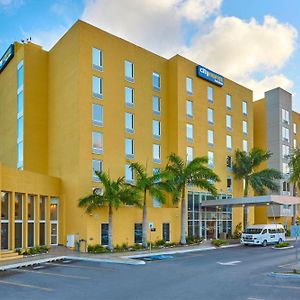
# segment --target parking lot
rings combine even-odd
[[[172,258],[158,261],[147,261],[145,265],[137,266],[69,260],[65,260],[2,272],[0,272],[0,291],[1,299],[102,299],[246,299],[250,300],[259,299],[299,299],[300,291],[300,279],[284,279],[271,277],[267,274],[273,271],[285,270],[295,258],[295,249],[277,251],[269,246],[265,248],[259,247],[241,247],[172,255]]]

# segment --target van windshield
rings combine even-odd
[[[253,228],[247,228],[244,233],[249,234],[260,234],[262,230],[263,229]]]

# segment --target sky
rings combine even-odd
[[[180,54],[225,76],[253,90],[255,100],[263,97],[265,91],[280,86],[293,94],[293,109],[300,112],[300,74],[298,70],[300,65],[299,35],[300,27],[300,0],[141,0],[0,0],[0,57],[12,42],[32,37],[32,42],[42,45],[44,49],[49,50],[72,25],[76,20],[81,19],[111,33],[123,38],[164,57],[169,58],[176,54]]]

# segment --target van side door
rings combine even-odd
[[[261,241],[262,243],[265,239],[267,242],[270,242],[270,238],[269,236],[268,229],[265,228],[265,230],[264,228],[261,234]]]
[[[275,243],[279,240],[278,239],[277,229],[269,229],[269,232],[270,242]]]

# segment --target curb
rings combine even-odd
[[[268,274],[269,276],[277,278],[289,278],[296,279],[300,280],[300,274],[294,274],[290,273],[292,274],[280,273],[272,272]]]
[[[136,265],[144,265],[145,263],[144,261],[134,260],[115,259],[99,258],[82,257],[70,256],[65,256],[66,259],[76,260],[83,261],[98,262],[113,263],[117,264]],[[124,258],[126,258],[125,256]]]
[[[276,248],[274,245],[272,248],[272,249],[279,250],[286,250],[294,248],[294,246],[293,245],[289,246],[280,248]]]

